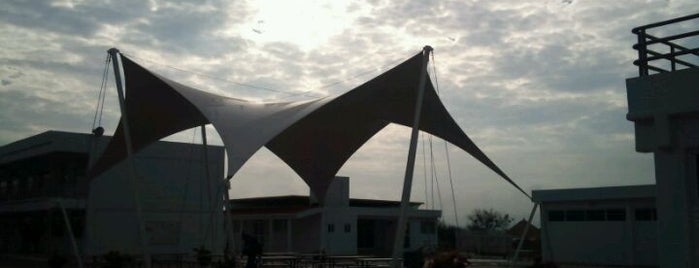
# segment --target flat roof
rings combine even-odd
[[[23,159],[55,152],[87,153],[92,149],[91,145],[93,134],[70,132],[53,130],[49,130],[44,132],[2,145],[0,145],[0,164],[4,164]],[[98,144],[95,152],[101,153],[104,147],[112,137],[106,135],[98,138]],[[195,144],[165,141],[158,141],[156,144],[161,147],[166,146],[177,146],[186,145],[201,146],[201,144]],[[209,150],[216,151],[223,154],[223,146],[209,144]]]
[[[532,191],[533,200],[538,203],[545,202],[581,201],[586,200],[608,200],[648,198],[656,198],[656,186],[652,184],[650,185],[611,186],[609,187],[580,188],[557,189],[539,190]]]
[[[283,207],[292,207],[299,206],[316,207],[315,203],[311,201],[310,196],[292,195],[286,196],[279,196],[257,197],[249,198],[231,199],[230,201],[233,206],[231,209],[255,207],[266,207],[270,206]],[[350,198],[349,203],[349,207],[400,207],[401,201],[396,201],[386,200],[368,199]],[[421,202],[410,202],[411,206],[416,207],[422,204]]]

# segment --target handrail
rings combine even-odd
[[[672,42],[679,40],[686,40],[693,37],[699,37],[699,30],[695,30],[677,34],[661,37],[657,37],[647,33],[648,30],[680,22],[682,22],[699,18],[699,13],[663,21],[649,24],[631,29],[633,33],[637,35],[637,43],[632,46],[638,53],[638,59],[632,63],[639,67],[639,76],[648,76],[651,70],[658,73],[671,72],[678,70],[678,64],[682,69],[691,68],[698,68],[697,64],[677,58],[681,56],[699,56],[699,47],[695,48],[689,48]],[[661,53],[648,48],[653,45],[661,45],[669,49],[669,53]],[[664,61],[665,64],[669,63],[670,70],[651,65],[653,61]]]
[[[676,18],[664,21],[649,24],[642,26],[636,27],[632,29],[632,33],[637,34],[641,31],[647,29],[654,28],[666,25],[684,21],[693,19],[698,18],[699,18],[699,13],[695,14],[694,14]]]

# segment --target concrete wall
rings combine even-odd
[[[320,242],[321,240],[321,236],[319,230],[321,230],[321,215],[318,214],[298,219],[292,223],[292,241],[295,252],[303,253],[318,252],[321,248]]]
[[[146,239],[151,254],[192,254],[192,248],[203,245],[214,252],[222,252],[223,243],[222,196],[221,181],[223,177],[223,151],[221,147],[209,148],[209,167],[210,181],[206,177],[202,146],[170,143],[157,143],[138,153],[134,160],[137,184],[146,232]],[[117,250],[123,253],[136,254],[142,253],[132,185],[127,162],[124,161],[90,182],[87,210],[87,255],[100,255],[112,250]]]
[[[658,258],[660,267],[696,267],[699,263],[699,206],[697,180],[697,153],[699,149],[699,101],[699,69],[696,68],[627,79],[626,83],[629,108],[627,119],[634,122],[636,146],[638,152],[654,152],[657,191],[658,227]]]
[[[324,248],[328,254],[339,255],[352,255],[357,254],[357,215],[346,208],[325,208],[325,218],[324,220],[325,226],[322,231],[324,234]],[[332,231],[328,230],[332,224]]]
[[[657,238],[656,221],[646,221],[636,220],[635,214],[637,209],[651,209],[655,207],[652,199],[646,199],[618,200],[599,200],[545,203],[542,206],[541,220],[542,224],[542,252],[544,260],[560,263],[606,265],[636,266],[643,265],[657,265],[656,244]],[[551,221],[549,216],[552,211],[597,211],[620,210],[624,211],[624,220],[576,220]]]

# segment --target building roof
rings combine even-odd
[[[656,185],[632,185],[630,186],[618,186],[606,187],[584,188],[557,189],[543,190],[534,190],[532,193],[533,200],[538,203],[547,202],[581,201],[586,200],[610,200],[648,198],[655,198],[656,194]]]
[[[91,135],[89,134],[68,132],[62,131],[49,130],[42,133],[0,146],[0,164],[8,163],[16,160],[54,152],[69,152],[84,153],[89,150],[88,142]]]
[[[527,232],[527,238],[530,239],[538,239],[540,235],[540,229],[532,224],[529,224],[524,218],[517,223],[513,226],[507,230],[507,233],[515,236],[520,237],[524,231],[527,225],[529,225],[530,226]]]
[[[56,152],[79,153],[89,153],[91,149],[91,144],[94,134],[72,132],[53,130],[49,130],[32,136],[0,146],[0,165],[12,162],[18,160]],[[95,149],[99,152],[103,150],[105,146],[112,137],[110,136],[100,136]],[[159,146],[192,145],[188,143],[162,141],[158,141]],[[208,145],[209,150],[213,150],[218,151],[223,149],[223,146]],[[193,144],[197,147],[201,144]]]
[[[318,203],[311,200],[310,196],[290,195],[285,196],[278,196],[230,199],[231,211],[235,214],[272,213],[296,213],[308,209],[319,207]],[[349,200],[349,207],[385,208],[395,208],[400,207],[400,201],[365,199],[357,199],[353,198]],[[411,207],[417,207],[421,205],[421,202],[410,202]]]

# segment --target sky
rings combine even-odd
[[[434,47],[434,59],[429,67],[431,79],[438,87],[442,101],[462,128],[484,152],[527,192],[542,189],[644,184],[654,183],[653,155],[634,152],[633,123],[624,119],[627,112],[625,80],[636,76],[633,27],[699,12],[696,4],[689,0],[607,1],[596,0],[478,1],[164,1],[153,0],[111,1],[4,1],[0,2],[0,100],[0,146],[48,130],[89,132],[93,125],[107,49],[115,47],[140,64],[171,79],[209,92],[256,101],[294,101],[344,93],[419,52],[425,44]],[[468,213],[477,208],[493,208],[519,219],[527,216],[533,204],[514,188],[464,152],[437,139],[422,134],[419,145],[411,200],[425,203],[425,208],[442,208],[445,222],[465,225]],[[351,197],[399,200],[407,156],[410,128],[390,125],[361,148],[337,174],[351,177]],[[270,152],[262,148],[232,179],[231,198],[308,194],[308,188],[294,172]],[[101,124],[109,135],[114,132],[119,116],[114,80],[110,75]],[[200,144],[201,138],[191,129],[166,139]],[[212,133],[212,144],[222,144]]]

